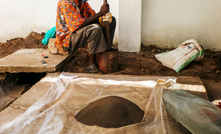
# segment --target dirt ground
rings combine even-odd
[[[119,52],[118,67],[118,71],[112,74],[116,75],[120,74],[131,75],[143,75],[178,76],[187,76],[200,77],[203,83],[207,90],[210,101],[221,99],[221,89],[220,91],[221,83],[221,78],[220,59],[220,51],[209,51],[205,50],[204,58],[199,61],[194,61],[191,63],[178,73],[173,70],[168,68],[157,61],[154,55],[163,52],[170,50],[168,49],[164,49],[158,48],[154,46],[150,46],[146,47],[142,45],[141,51],[139,53]],[[45,33],[40,33],[32,32],[25,38],[15,38],[8,41],[4,43],[0,43],[0,59],[18,50],[25,48],[42,48],[47,49],[47,46],[43,45],[41,41],[44,37]],[[64,71],[74,73],[86,73],[86,68],[88,65],[88,61],[87,52],[86,48],[82,48],[75,51],[78,54],[65,64],[59,71]]]

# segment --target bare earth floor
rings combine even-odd
[[[174,70],[168,68],[157,61],[154,55],[163,52],[170,50],[168,49],[164,49],[158,48],[154,46],[147,46],[149,47],[142,46],[141,51],[138,53],[119,52],[118,67],[118,71],[111,74],[114,75],[122,74],[129,75],[140,75],[175,76],[190,76],[199,77],[202,81],[207,91],[210,101],[221,99],[221,89],[220,91],[221,83],[221,71],[219,63],[220,57],[220,51],[209,51],[205,50],[204,58],[199,61],[195,61],[191,63],[177,74]],[[40,34],[35,32],[31,32],[26,38],[17,38],[9,40],[4,43],[0,43],[0,59],[18,50],[25,48],[42,48],[47,49],[47,46],[43,45],[41,41],[44,37],[45,33]],[[86,48],[81,48],[75,51],[77,55],[67,62],[63,67],[58,70],[61,72],[82,73],[86,73],[86,68],[88,65],[88,61],[87,52]]]

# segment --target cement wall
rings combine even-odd
[[[118,26],[119,26],[118,30],[119,34],[118,39],[119,37],[118,46],[119,51],[132,52],[138,52],[140,51],[141,41],[141,14],[142,0],[119,0],[119,11],[118,16],[119,14],[119,19]]]
[[[220,9],[221,1],[219,0],[160,0],[143,0],[142,9],[142,43],[145,45],[156,45],[160,47],[177,47],[181,43],[186,40],[194,38],[198,41],[198,43],[204,47],[204,49],[221,50],[221,7]]]
[[[55,26],[56,12],[56,8],[57,2],[52,0],[2,0],[0,2],[0,13],[1,11],[0,18],[0,41],[4,41],[10,39],[10,38],[21,37],[25,37],[32,31],[41,32],[45,32],[54,26]]]

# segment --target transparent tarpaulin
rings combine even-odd
[[[156,134],[169,134],[174,132],[171,128],[171,123],[168,117],[166,110],[163,105],[162,96],[163,89],[169,87],[176,80],[165,77],[166,83],[158,83],[150,77],[147,80],[146,77],[127,77],[113,76],[91,75],[85,76],[62,73],[53,85],[48,91],[45,96],[40,99],[27,110],[12,121],[0,127],[0,133],[10,134],[8,133],[31,134],[77,134],[75,133],[83,134],[107,133],[108,134],[124,133],[135,134],[147,133]],[[97,126],[87,126],[77,121],[74,116],[81,110],[90,104],[90,103],[108,96],[118,96],[127,99],[140,107],[145,113],[144,117],[141,123],[134,124],[119,128],[104,128]]]
[[[221,109],[212,103],[206,100],[194,95],[184,90],[178,89],[168,90],[164,89],[163,95],[163,99],[165,107],[172,117],[178,121],[190,131],[191,133],[196,134],[221,134]]]

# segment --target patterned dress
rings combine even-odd
[[[83,23],[85,19],[86,18],[87,18],[96,14],[94,10],[92,9],[87,1],[88,0],[82,0],[81,5],[79,5],[78,0],[73,0],[73,3],[70,2],[70,0],[59,0],[58,4],[57,5],[57,9],[56,28],[56,39],[55,43],[56,47],[62,49],[66,51],[69,47],[71,33],[72,33],[80,27]],[[81,8],[78,8],[79,7]]]

